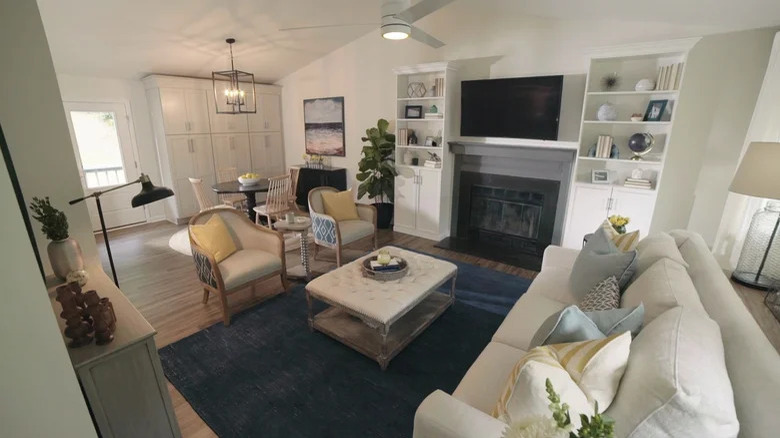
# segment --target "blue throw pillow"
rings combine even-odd
[[[632,308],[618,308],[609,310],[586,312],[585,313],[595,324],[606,337],[619,333],[630,331],[632,336],[636,336],[642,327],[644,318],[644,307],[641,302],[640,305]]]
[[[603,228],[599,227],[590,238],[575,260],[570,276],[570,284],[578,299],[582,300],[585,294],[601,282],[611,276],[615,276],[622,291],[636,272],[637,255],[636,251],[621,252],[615,245],[611,238],[607,236]]]
[[[542,345],[577,342],[596,339],[601,339],[606,337],[595,323],[583,312],[575,305],[571,305],[552,315],[544,321],[533,337],[529,349]]]

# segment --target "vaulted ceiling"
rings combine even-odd
[[[370,32],[382,38],[372,25],[289,32],[279,28],[324,24],[378,22],[381,0],[136,0],[128,1],[60,0],[38,0],[56,70],[60,73],[104,77],[139,78],[149,73],[159,73],[206,77],[213,71],[228,68],[227,46],[223,39],[233,36],[238,40],[234,48],[237,67],[255,73],[257,80],[273,82],[341,46]],[[745,29],[780,24],[780,0],[656,0],[643,2],[620,0],[457,0],[417,23],[431,34],[450,34],[459,21],[468,20],[471,12],[493,8],[504,16],[539,17],[546,19],[603,21],[620,20],[645,23],[649,26],[659,23],[696,27],[711,32]],[[489,23],[485,23],[486,32],[491,31]]]

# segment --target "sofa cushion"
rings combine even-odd
[[[533,336],[539,328],[550,316],[558,313],[568,305],[538,294],[526,293],[520,297],[493,336],[492,340],[524,350],[530,349]],[[532,285],[537,284],[536,279]]]
[[[647,269],[661,259],[666,258],[678,263],[686,268],[688,267],[679,250],[675,239],[667,233],[659,232],[640,240],[637,246],[638,258],[637,263],[636,276],[640,275]]]
[[[578,342],[587,340],[600,339],[606,337],[595,323],[575,305],[571,305],[556,313],[547,318],[541,325],[532,338],[529,347],[533,348],[544,345],[552,344]]]
[[[226,289],[229,290],[269,274],[277,270],[281,269],[282,264],[280,258],[270,253],[260,250],[238,250],[220,263],[218,265]]]
[[[608,310],[618,308],[620,304],[620,291],[617,280],[615,276],[611,276],[600,282],[594,287],[586,293],[579,306],[583,311],[591,311]]]
[[[696,311],[705,312],[696,289],[686,269],[681,265],[667,258],[662,258],[657,261],[633,282],[624,293],[621,302],[621,307],[634,307],[644,303],[645,311],[644,324],[646,325],[661,314],[670,309],[677,306],[684,306]]]
[[[345,221],[340,221],[338,224],[341,237],[341,244],[344,245],[351,243],[374,234],[374,228],[373,223],[361,220],[347,220]]]
[[[605,336],[608,336],[626,331],[630,331],[634,337],[638,334],[643,324],[644,318],[644,307],[641,303],[639,306],[632,308],[621,308],[601,311],[585,312],[585,315],[594,322],[594,323]]]
[[[608,277],[615,276],[621,289],[633,278],[637,254],[636,251],[621,252],[609,238],[603,228],[599,227],[579,254],[572,268],[570,279],[571,287],[579,297],[578,301],[582,299],[587,292]]]
[[[515,365],[527,352],[498,342],[490,342],[481,353],[466,373],[453,393],[454,397],[485,413],[490,414],[505,387],[506,381]]]
[[[739,430],[739,424],[736,416],[731,385],[724,361],[724,352],[718,325],[704,314],[681,307],[677,307],[666,312],[647,325],[633,342],[627,366],[614,402],[604,413],[615,420],[616,437],[649,437],[664,436],[697,438],[704,437],[735,437]]]

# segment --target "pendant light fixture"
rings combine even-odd
[[[234,66],[232,46],[236,41],[233,37],[225,40],[229,45],[231,70],[225,71],[212,72],[212,77],[216,111],[219,114],[235,114],[256,113],[256,99],[254,85],[254,74],[237,70]]]

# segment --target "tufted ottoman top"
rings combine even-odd
[[[408,271],[405,276],[397,280],[383,282],[364,277],[362,271],[362,263],[365,258],[376,255],[377,251],[323,275],[308,283],[305,289],[313,295],[326,301],[349,309],[372,320],[386,325],[391,324],[417,305],[439,286],[457,273],[457,266],[449,262],[425,255],[390,246],[382,249],[387,249],[391,255],[403,258],[408,264]]]

